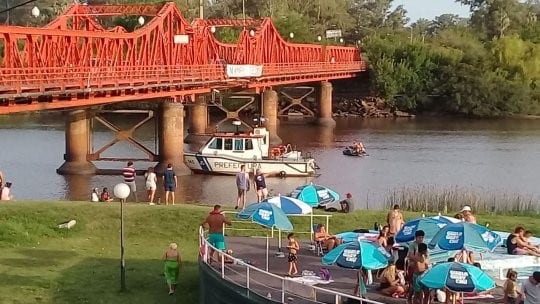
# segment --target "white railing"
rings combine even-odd
[[[384,303],[366,299],[351,295],[331,290],[294,281],[260,269],[249,264],[226,253],[220,251],[207,242],[204,229],[200,226],[199,233],[200,257],[202,262],[209,264],[209,250],[219,252],[219,264],[217,268],[212,268],[220,273],[222,279],[227,280],[238,285],[247,288],[246,297],[251,293],[255,293],[260,296],[270,298],[275,300],[280,299],[281,303],[286,303],[286,300],[290,297],[300,298],[317,302],[317,298],[325,297],[326,299],[331,298],[334,304],[342,303],[347,299],[357,300],[359,303],[384,304]]]
[[[326,214],[315,214],[311,213],[311,214],[300,215],[294,214],[286,215],[289,217],[310,217],[309,230],[304,231],[295,229],[294,233],[298,235],[303,234],[310,234],[310,240],[313,241],[314,239],[314,226],[319,219],[323,219],[325,223],[326,231],[330,232],[329,223],[329,219],[333,216]],[[223,225],[223,231],[225,235],[226,230],[233,231],[261,231],[258,226],[255,228],[242,228],[234,227],[234,225],[228,226]],[[274,239],[274,232],[277,229],[272,228],[269,237]],[[238,212],[232,211],[224,211],[221,213],[225,214],[235,214]],[[245,224],[248,222],[239,220],[237,221],[231,220],[232,223],[240,223]],[[280,237],[281,235],[281,231],[277,230]]]

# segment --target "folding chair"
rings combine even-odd
[[[317,225],[313,225],[312,229],[313,233],[313,239],[315,246],[314,250],[318,257],[324,255],[324,243],[323,241],[319,241],[315,239],[315,232],[317,229]]]
[[[320,256],[324,255],[323,241],[319,241],[315,240],[315,250],[317,255]]]

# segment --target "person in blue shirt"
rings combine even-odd
[[[163,175],[164,180],[165,200],[165,204],[168,205],[169,203],[169,197],[171,197],[171,202],[173,206],[175,203],[175,192],[177,185],[177,177],[172,167],[172,164],[169,163]]]

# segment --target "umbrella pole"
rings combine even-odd
[[[313,224],[314,226],[313,219],[313,210],[310,214],[310,227],[311,235],[310,233],[311,243],[314,244],[314,233]]]
[[[266,270],[268,273],[269,265],[269,241],[268,232],[266,235]]]
[[[279,252],[283,251],[281,249],[282,240],[281,242],[281,230],[278,230],[279,235],[278,236],[278,252]]]

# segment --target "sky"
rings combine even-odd
[[[435,17],[445,13],[449,13],[456,14],[463,17],[469,17],[469,10],[468,6],[463,6],[457,3],[453,0],[394,0],[393,6],[403,5],[407,12],[411,22],[413,22],[421,18],[425,18],[431,20]]]

